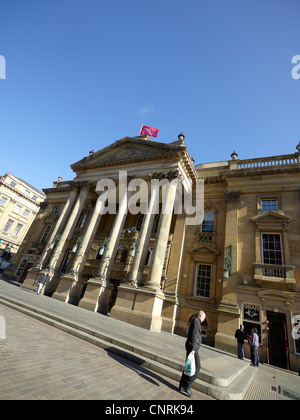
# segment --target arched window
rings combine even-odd
[[[136,230],[140,232],[144,216],[145,215],[139,215],[137,218],[135,226]]]
[[[158,229],[159,219],[160,219],[160,215],[157,215],[154,222],[152,233],[156,233]]]
[[[127,247],[121,246],[118,250],[115,259],[115,261],[123,263],[126,262],[127,256],[129,251]]]
[[[204,218],[201,227],[200,232],[214,232],[214,226],[215,212],[212,210],[205,210],[204,214]]]
[[[81,216],[78,223],[77,228],[77,229],[81,229],[84,225],[86,221],[88,214],[87,212],[84,212]]]
[[[145,265],[146,266],[150,266],[151,258],[152,258],[153,248],[149,248],[147,254]]]

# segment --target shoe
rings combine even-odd
[[[190,388],[186,388],[185,390],[186,394],[190,397],[192,397],[192,393]]]

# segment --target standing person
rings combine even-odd
[[[251,366],[259,367],[259,343],[258,330],[255,328],[252,329],[252,334],[250,339],[251,357]]]
[[[243,360],[244,357],[243,346],[245,338],[244,329],[243,325],[240,325],[240,329],[236,330],[235,337],[237,340],[237,354],[239,359]]]
[[[44,285],[46,284],[47,280],[47,276],[44,272],[40,277],[38,281],[38,288],[34,291],[36,291],[37,295],[39,295]]]
[[[206,319],[206,315],[204,311],[200,310],[192,321],[189,328],[187,340],[185,345],[186,349],[186,360],[191,352],[194,353],[195,358],[196,372],[192,377],[188,376],[183,373],[180,381],[179,390],[181,392],[185,391],[187,395],[191,397],[192,395],[191,390],[191,386],[197,377],[201,367],[199,352],[198,352],[201,345],[202,340],[201,323]]]

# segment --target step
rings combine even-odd
[[[182,368],[182,364],[162,356],[156,355],[140,347],[129,342],[122,341],[107,335],[102,334],[77,323],[68,320],[62,319],[52,313],[37,308],[33,308],[22,302],[1,296],[0,303],[45,323],[102,348],[107,351],[111,352],[130,360],[146,368],[179,382],[181,377]],[[199,391],[214,398],[224,400],[232,400],[242,399],[251,383],[257,370],[251,367],[250,369],[246,363],[237,375],[235,372],[235,378],[231,378],[228,386],[219,386],[215,377],[208,372],[200,372],[198,379],[194,382],[193,387]]]

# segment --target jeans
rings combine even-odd
[[[243,343],[239,343],[238,341],[237,346],[237,348],[238,358],[242,359],[244,356],[243,347]]]
[[[183,373],[180,382],[180,387],[182,386],[187,389],[189,389],[194,381],[195,381],[199,373],[201,366],[200,358],[198,350],[195,350],[194,357],[195,355],[195,359],[196,371],[194,376],[188,376]],[[186,346],[186,361],[188,357],[188,356],[192,350],[190,349],[192,348],[187,345]]]
[[[252,365],[257,366],[258,368],[259,362],[259,348],[256,346],[251,346],[251,361]]]

